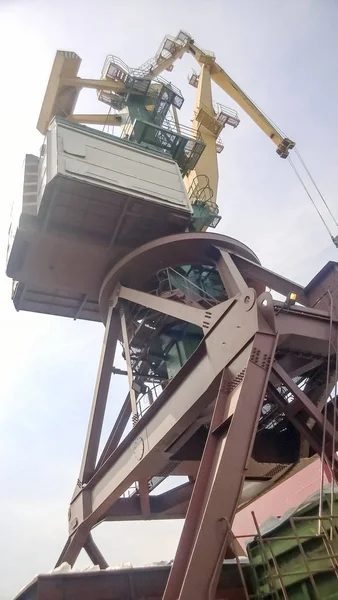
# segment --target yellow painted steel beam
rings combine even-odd
[[[68,86],[73,87],[79,89],[85,88],[89,88],[98,90],[102,90],[113,91],[117,93],[124,93],[126,90],[124,83],[119,81],[114,81],[110,79],[86,79],[77,77],[71,78],[61,78],[61,86]]]
[[[78,89],[72,88],[66,94],[61,85],[61,79],[76,78],[78,73],[81,62],[81,58],[74,52],[61,51],[57,51],[47,86],[39,117],[37,125],[37,129],[45,136],[49,123],[53,116],[67,116],[73,112],[79,93]]]
[[[115,115],[109,114],[108,115],[102,114],[74,114],[68,116],[68,120],[77,123],[91,124],[100,125],[121,126],[121,119],[119,115]]]
[[[205,148],[194,169],[189,174],[187,178],[187,188],[189,188],[193,180],[197,176],[206,175],[209,179],[209,184],[213,194],[212,200],[216,203],[219,176],[216,146],[217,135],[212,132],[199,121],[199,117],[201,109],[210,116],[210,119],[215,119],[215,114],[213,108],[211,82],[210,66],[203,63],[199,77],[194,112],[194,117],[192,123],[192,129],[198,132],[205,144]]]
[[[81,62],[81,58],[73,52],[57,51],[47,86],[38,121],[37,128],[44,136],[47,131],[49,123],[54,116],[60,116],[66,118],[70,118],[75,108],[80,90],[84,88],[88,88],[111,91],[122,93],[126,90],[123,83],[110,80],[94,79],[83,79],[77,76]],[[101,121],[82,121],[88,123],[101,123]],[[75,118],[75,122],[79,122]]]
[[[216,62],[214,58],[204,52],[194,44],[189,44],[189,51],[195,58],[200,65],[208,64],[210,68],[211,79],[237,103],[278,147],[283,148],[286,144],[288,147],[290,140],[284,138],[259,109],[247,96],[244,92]],[[293,147],[294,143],[292,141],[289,147]]]
[[[181,58],[185,53],[189,51],[189,44],[179,47],[176,52],[172,56],[167,59],[161,60],[149,73],[152,77],[156,77],[168,68],[173,65],[175,61]]]

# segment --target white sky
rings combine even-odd
[[[8,600],[37,573],[52,568],[66,539],[68,503],[77,477],[103,332],[103,326],[25,313],[16,313],[10,299],[10,282],[4,275],[10,205],[21,196],[21,169],[25,153],[37,153],[42,141],[35,127],[50,69],[57,49],[75,50],[83,59],[81,75],[99,78],[106,54],[113,52],[133,67],[153,56],[166,32],[175,35],[180,28],[190,31],[198,44],[215,52],[218,61],[233,78],[296,143],[337,217],[338,159],[337,1],[333,0],[179,0],[163,3],[153,0],[117,2],[113,0],[0,0],[0,69],[3,90],[0,98],[1,140],[0,267],[1,339],[0,483],[1,489],[0,524],[0,600]],[[219,201],[223,218],[218,230],[243,241],[257,253],[264,265],[304,284],[329,260],[337,260],[337,253],[287,162],[277,157],[274,144],[239,110],[242,121],[238,129],[223,132],[224,151],[219,159],[220,179]],[[173,557],[181,523],[150,523],[110,524],[95,535],[111,564],[126,562],[139,564]],[[177,65],[170,77],[182,90],[187,99],[182,113],[188,125],[195,91],[186,83],[186,76],[193,65],[192,59],[186,58]],[[123,396],[123,383],[115,379],[108,416],[111,421]],[[78,112],[104,110],[96,103],[94,94],[83,94],[78,105]],[[235,105],[218,89],[214,99],[230,106]]]

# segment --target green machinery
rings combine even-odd
[[[147,373],[147,381],[152,380],[164,384],[178,372],[194,351],[203,338],[203,331],[198,327],[151,310],[146,310],[136,305],[129,317],[129,328],[132,333],[130,341],[132,366],[135,378],[141,380]],[[152,291],[163,297],[180,301],[207,309],[227,299],[226,293],[217,271],[212,265],[198,265],[171,267],[157,273],[156,279],[150,282],[149,286]]]
[[[184,99],[180,90],[171,83],[159,76],[152,78],[141,70],[131,70],[125,63],[115,56],[108,56],[101,75],[105,79],[123,83],[124,88],[122,93],[103,91],[98,91],[98,98],[116,111],[115,118],[121,127],[121,137],[130,141],[150,151],[159,151],[176,161],[180,168],[183,177],[187,176],[196,166],[206,145],[198,131],[180,124],[176,112],[182,107]],[[191,225],[191,231],[201,231],[207,227],[216,227],[220,219],[216,203],[211,201],[212,193],[208,184],[207,176],[195,177],[188,191],[192,204],[194,213]],[[210,189],[209,198],[206,195]]]
[[[279,523],[268,526],[269,522],[262,526],[254,540],[248,544],[247,549],[252,569],[253,577],[252,581],[253,593],[250,598],[257,600],[336,600],[338,596],[338,489],[333,496],[327,486],[324,490],[322,506],[322,511],[319,510],[319,494],[314,495],[296,510],[282,517]]]

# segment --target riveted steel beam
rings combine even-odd
[[[277,334],[271,330],[270,333],[257,333],[252,341],[235,361],[237,374],[235,378],[230,378],[227,369],[224,370],[207,441],[186,518],[182,534],[163,600],[187,600],[193,597],[197,600],[214,597],[224,556],[229,541],[228,536],[242,489],[248,462],[250,457],[276,345]]]
[[[120,298],[140,305],[187,322],[192,323],[202,328],[206,319],[205,312],[203,309],[193,307],[169,299],[163,298],[147,293],[122,286],[120,287],[118,294]]]

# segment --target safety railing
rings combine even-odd
[[[161,381],[156,381],[149,384],[149,383],[146,384],[147,390],[138,397],[136,405],[138,414],[140,419],[145,414],[150,407],[157,399],[163,390],[163,386],[165,382]]]
[[[105,62],[102,70],[101,75],[102,78],[106,78],[108,74],[108,70],[110,65],[115,65],[119,68],[127,74],[125,75],[131,74],[131,70],[132,71],[129,67],[123,60],[118,57],[114,55],[108,55],[105,60]]]
[[[216,140],[216,151],[219,155],[224,149],[224,145],[222,140],[221,137],[218,137]]]
[[[214,102],[213,107],[216,116],[216,120],[223,126],[227,124],[233,127],[237,127],[240,122],[237,111],[233,109],[219,103]]]
[[[213,197],[214,193],[210,186],[210,182],[208,176],[201,174],[202,175],[195,176],[190,185],[188,192],[189,199],[193,202],[198,201],[209,202]]]
[[[160,272],[163,274],[160,284],[159,296],[167,288],[171,291],[176,291],[183,293],[185,299],[190,303],[195,303],[203,302],[203,306],[207,305],[207,306],[211,307],[218,303],[218,300],[214,297],[204,288],[194,283],[181,273],[172,267],[169,267]]]
[[[167,35],[162,42],[158,51],[155,56],[145,62],[136,68],[131,68],[121,59],[113,55],[107,55],[102,71],[102,77],[106,77],[107,68],[110,63],[114,63],[132,77],[142,78],[151,75],[151,71],[160,65],[165,60],[174,56],[176,52],[189,43],[191,36],[181,30],[176,37]]]
[[[161,76],[157,76],[153,81],[153,82],[162,84],[163,85],[169,88],[175,95],[181,99],[181,102],[179,106],[176,102],[175,107],[180,108],[183,103],[184,99],[181,90],[176,86]]]
[[[251,594],[246,587],[247,599],[258,600],[268,597],[276,599],[291,600],[305,593],[304,597],[319,600],[323,599],[323,590],[325,590],[325,598],[335,598],[334,591],[338,591],[338,517],[330,514],[322,517],[317,516],[291,516],[288,520],[291,530],[290,535],[263,535],[253,512],[256,531],[255,537],[260,553],[259,558],[254,559],[249,552],[253,580]],[[309,525],[307,533],[303,527],[306,522],[314,525]],[[320,524],[319,533],[315,533],[318,521]],[[324,583],[324,575],[328,581]]]
[[[330,514],[323,517],[313,516],[298,516],[294,515],[288,519],[291,531],[289,535],[262,535],[259,525],[254,512],[252,512],[256,532],[243,534],[235,537],[231,530],[230,522],[225,521],[224,538],[224,543],[230,547],[235,557],[241,580],[243,592],[246,600],[291,600],[300,598],[318,600],[337,598],[338,582],[338,517]],[[242,539],[247,540],[252,537],[257,541],[261,554],[260,571],[250,555],[244,572],[243,557],[239,556],[238,549]],[[313,521],[316,529],[316,523],[321,522],[321,532],[316,534],[299,533],[296,523],[307,522]],[[279,555],[273,548],[282,543],[284,548]],[[311,551],[307,550],[310,543]],[[246,567],[249,562],[250,570]]]

